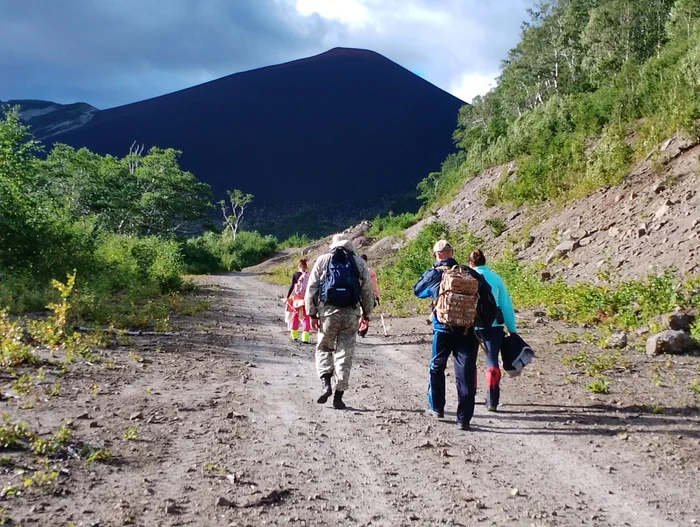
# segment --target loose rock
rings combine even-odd
[[[656,219],[659,219],[664,216],[669,212],[669,207],[667,204],[663,204],[659,209],[658,208],[654,215]]]
[[[560,256],[562,256],[574,251],[579,247],[578,241],[572,240],[566,240],[555,247],[554,252]]]
[[[216,506],[221,507],[235,507],[235,504],[229,500],[223,497],[219,497],[216,502]]]
[[[621,349],[626,347],[628,343],[627,335],[623,331],[618,333],[613,333],[607,340],[605,344],[605,348],[610,348]]]
[[[653,335],[647,339],[646,350],[647,355],[653,356],[663,354],[681,354],[691,352],[698,348],[698,343],[693,340],[688,334],[682,331],[672,330],[667,330],[660,333]]]
[[[687,311],[679,311],[664,315],[662,319],[664,327],[667,327],[672,330],[689,332],[691,327],[695,320],[695,316],[694,313]]]

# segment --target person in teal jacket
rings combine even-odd
[[[486,350],[486,381],[487,387],[486,404],[489,411],[496,412],[499,404],[501,371],[499,364],[499,355],[505,334],[504,329],[510,333],[517,333],[515,313],[509,293],[501,277],[487,266],[485,256],[481,250],[477,249],[470,254],[469,265],[486,279],[490,286],[501,315],[494,321],[492,327],[475,327],[477,336]]]

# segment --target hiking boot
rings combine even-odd
[[[325,404],[332,393],[331,380],[331,374],[326,374],[321,377],[322,385],[322,391],[321,395],[317,398],[317,403],[321,404]]]
[[[333,401],[333,408],[341,410],[346,408],[346,404],[342,401],[342,398],[344,393],[345,392],[336,390]]]
[[[488,407],[487,405],[487,411],[492,412],[497,412],[497,406],[493,405],[489,405]]]
[[[461,430],[468,431],[470,430],[470,423],[466,422],[457,422],[458,425]]]
[[[439,419],[443,419],[444,417],[444,411],[432,409],[425,410],[428,415],[433,416]]]
[[[302,334],[302,343],[306,344],[310,344],[310,332],[308,331],[303,331]]]
[[[299,331],[297,330],[291,330],[290,332],[290,336],[292,341],[297,342],[298,340],[299,335]]]

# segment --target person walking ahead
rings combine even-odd
[[[309,277],[307,259],[303,258],[298,260],[298,270],[293,274],[286,301],[290,304],[292,312],[289,326],[291,339],[298,342],[299,334],[299,324],[301,318],[302,324],[302,343],[310,343],[310,319],[305,309],[305,295]]]
[[[492,292],[500,312],[498,317],[491,326],[475,328],[477,335],[486,350],[486,379],[487,389],[486,400],[487,410],[496,412],[499,403],[501,371],[499,365],[499,356],[505,335],[504,328],[510,333],[517,333],[516,319],[511,299],[507,289],[501,277],[487,266],[485,256],[481,250],[477,249],[470,254],[469,264],[473,269],[484,277],[491,287]]]
[[[341,234],[333,235],[330,252],[319,257],[315,263],[310,275],[305,298],[306,309],[312,320],[312,326],[318,327],[319,332],[316,350],[316,364],[317,372],[322,382],[322,391],[316,402],[324,405],[333,392],[331,382],[335,377],[334,409],[342,409],[346,407],[343,401],[343,393],[347,390],[354,352],[358,323],[361,316],[368,321],[374,306],[374,297],[368,268],[362,259],[355,255],[354,243]]]
[[[430,363],[428,396],[431,413],[439,418],[444,418],[445,396],[445,371],[448,358],[453,355],[458,398],[457,423],[464,430],[469,430],[474,411],[476,384],[476,365],[478,350],[478,341],[474,329],[475,325],[490,326],[495,318],[497,309],[487,281],[470,267],[460,266],[453,256],[453,248],[447,240],[438,240],[433,247],[433,253],[437,263],[426,271],[414,286],[414,294],[420,298],[433,298],[433,328],[432,357]]]
[[[368,269],[370,276],[374,297],[374,307],[378,306],[380,302],[380,297],[377,282],[377,276],[375,271],[369,266],[368,262],[368,258],[366,254],[363,254],[359,257],[368,265]],[[367,319],[361,318],[358,329],[358,335],[364,338],[367,334],[369,327],[369,323]]]

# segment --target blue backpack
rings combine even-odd
[[[325,304],[340,307],[354,307],[358,305],[360,301],[360,278],[358,269],[353,255],[341,247],[334,250],[322,278],[320,296],[320,300]]]

